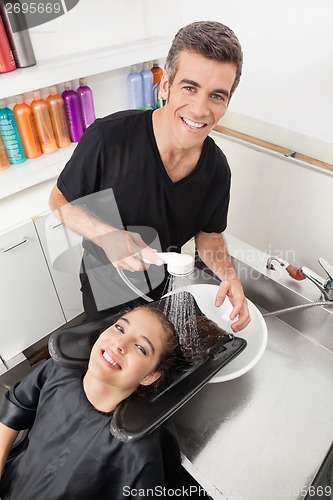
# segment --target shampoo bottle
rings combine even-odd
[[[93,96],[91,88],[87,86],[85,78],[79,78],[79,86],[77,90],[77,94],[79,98],[81,106],[83,125],[85,129],[94,122],[95,118],[95,113]]]
[[[154,108],[158,108],[162,107],[162,100],[160,94],[160,83],[163,73],[163,72],[162,68],[160,68],[157,60],[153,60],[153,66],[151,69],[151,71],[153,75],[153,88]]]
[[[36,126],[34,120],[33,114],[31,108],[28,104],[24,102],[22,96],[18,95],[16,98],[16,103],[13,109],[14,114],[16,121],[18,129],[22,142],[26,157],[32,159],[41,156],[42,152],[40,144],[37,135]]]
[[[144,63],[143,68],[141,72],[143,93],[143,105],[144,107],[153,108],[155,107],[154,103],[153,86],[153,76],[152,72],[148,69],[148,63]]]
[[[36,64],[36,61],[29,33],[25,16],[23,10],[23,5],[17,0],[0,0],[0,12],[9,42],[11,46],[17,67],[20,68],[31,66]]]
[[[47,102],[52,124],[53,129],[57,145],[59,148],[66,147],[71,143],[65,112],[64,100],[63,100],[62,96],[58,94],[56,85],[49,87],[49,95],[47,98]]]
[[[132,66],[130,72],[127,77],[128,100],[129,108],[132,109],[143,107],[143,95],[142,80],[141,76],[137,70],[136,66]]]
[[[57,146],[53,130],[50,116],[47,104],[45,100],[41,98],[40,91],[37,90],[32,93],[34,98],[31,103],[31,107],[36,125],[37,133],[38,137],[43,153],[51,153],[57,151]]]
[[[16,65],[14,57],[7,36],[3,23],[1,16],[0,17],[0,74],[12,71],[16,69]]]
[[[157,60],[153,60],[153,66],[151,69],[151,71],[153,75],[153,84],[154,86],[159,83],[162,77],[163,73],[162,67],[161,69],[159,66],[159,64]]]
[[[62,95],[64,100],[66,116],[69,129],[70,137],[72,142],[78,142],[83,134],[84,130],[83,126],[81,108],[79,98],[76,92],[72,89],[71,82],[65,82],[65,89]]]
[[[0,170],[2,170],[7,169],[10,165],[10,164],[6,151],[2,138],[1,133],[0,136]]]
[[[23,163],[26,159],[21,139],[19,135],[14,115],[11,109],[6,106],[5,101],[1,100],[0,103],[0,131],[5,147],[7,155],[11,164],[15,165]]]

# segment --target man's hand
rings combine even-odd
[[[149,247],[142,239],[140,234],[124,230],[118,229],[100,220],[86,209],[86,207],[78,204],[74,205],[68,202],[56,185],[52,191],[50,198],[50,208],[63,224],[84,237],[92,241],[103,249],[109,261],[116,267],[132,271],[140,271],[148,269],[149,265],[145,264],[143,258],[156,265],[161,265],[165,263],[160,257],[156,255],[156,250]]]
[[[199,255],[202,260],[214,273],[221,281],[218,292],[216,297],[215,304],[218,308],[223,303],[226,297],[228,297],[233,307],[233,310],[230,316],[230,320],[238,319],[230,326],[235,333],[245,328],[250,321],[250,316],[248,308],[247,300],[244,294],[242,286],[232,263],[222,234],[218,233],[207,233],[200,231],[195,238],[197,248]]]
[[[140,234],[123,230],[114,230],[94,238],[92,241],[101,247],[104,251],[108,259],[115,267],[131,271],[141,271],[149,268],[149,264],[144,263],[143,259],[157,265],[161,265],[165,263],[160,257],[156,255],[156,250],[149,247],[142,239]]]
[[[221,282],[216,296],[215,303],[217,307],[221,306],[224,301],[226,297],[228,297],[233,307],[233,309],[230,315],[230,319],[233,320],[237,318],[237,320],[230,325],[234,333],[236,333],[245,328],[249,323],[251,319],[250,317],[247,300],[244,294],[242,286],[238,278],[234,278],[236,279],[226,280]]]

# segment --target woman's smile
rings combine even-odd
[[[114,353],[110,354],[108,352],[104,350],[104,352],[102,349],[101,353],[104,363],[106,362],[107,366],[112,369],[121,370],[122,368],[120,364],[116,360],[117,358],[112,354]]]

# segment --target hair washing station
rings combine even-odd
[[[221,330],[221,340],[213,350],[192,363],[180,363],[180,370],[174,371],[167,377],[162,390],[157,394],[133,395],[119,405],[114,414],[110,431],[113,435],[121,440],[139,439],[159,426],[209,381],[222,367],[228,363],[246,347],[246,340],[230,336]],[[100,320],[86,323],[69,328],[60,329],[52,334],[49,340],[49,350],[52,358],[66,368],[76,368],[81,369],[86,366],[92,346],[100,333],[113,323],[119,315]],[[157,307],[163,310],[166,299],[162,299],[158,302],[152,302],[148,307]],[[205,316],[196,303],[196,317]]]
[[[229,325],[230,304],[226,303],[219,309],[214,306],[214,298],[218,285],[190,284],[186,277],[190,276],[193,266],[193,259],[189,255],[159,254],[168,264],[168,270],[171,275],[184,277],[188,284],[180,290],[173,290],[159,301],[150,303],[148,307],[156,307],[164,311],[172,294],[175,298],[177,307],[183,307],[191,301],[194,305],[194,313],[199,331],[202,320],[206,321],[205,339],[201,345],[202,354],[191,359],[190,355],[183,357],[178,370],[173,370],[168,375],[162,388],[158,394],[132,395],[119,405],[114,414],[110,430],[113,435],[121,440],[136,440],[153,431],[182,406],[216,375],[219,382],[219,371],[249,348],[250,361],[245,358],[243,374],[261,357],[266,345],[267,335],[265,323],[259,311],[250,303],[252,322],[244,331],[247,338],[251,338],[251,330],[259,332],[259,345],[252,345],[258,342],[256,333],[251,339],[249,345],[245,339],[227,333]],[[49,350],[53,359],[68,368],[82,369],[86,366],[92,346],[99,334],[117,319],[118,315],[101,320],[79,324],[72,327],[62,328],[54,332],[49,339]],[[219,338],[216,344],[206,347],[211,328],[215,330],[214,334]],[[180,337],[182,332],[176,331]]]

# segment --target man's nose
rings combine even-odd
[[[209,109],[207,96],[203,94],[198,93],[193,100],[192,105],[192,111],[195,116],[199,118],[201,118],[206,117],[209,113]]]

